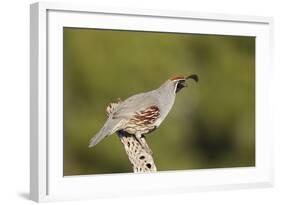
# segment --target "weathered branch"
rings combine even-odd
[[[120,139],[120,140],[124,146],[125,150],[132,165],[135,173],[144,172],[150,172],[157,171],[152,155],[152,153],[150,152],[142,146],[141,145],[134,135],[130,135],[122,133],[117,133]],[[146,142],[144,137],[142,138],[143,142],[141,143],[145,143],[148,148],[149,148]]]

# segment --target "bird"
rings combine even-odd
[[[111,103],[107,108],[107,112],[108,118],[99,132],[92,137],[89,143],[89,147],[92,147],[96,145],[106,137],[115,133],[119,134],[124,132],[129,134],[135,136],[138,141],[141,145],[145,149],[151,153],[151,151],[146,144],[143,139],[145,135],[154,131],[159,127],[170,111],[174,104],[176,96],[181,89],[187,86],[187,80],[192,79],[197,83],[199,79],[197,74],[193,74],[186,77],[179,75],[174,76],[165,81],[161,86],[154,90],[142,93],[136,94],[130,97],[123,101],[119,99],[117,103]]]

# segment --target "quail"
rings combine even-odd
[[[176,76],[172,77],[166,81],[158,88],[154,90],[147,92],[134,95],[130,97],[123,101],[119,101],[118,103],[111,103],[107,108],[108,118],[103,126],[99,132],[90,140],[89,147],[93,147],[97,144],[107,136],[116,133],[127,133],[136,137],[136,138],[145,149],[150,149],[144,144],[142,139],[144,135],[150,133],[158,128],[165,118],[171,109],[174,103],[176,95],[181,89],[187,86],[186,82],[188,79],[192,79],[198,83],[198,76],[194,74],[187,77],[181,76]]]

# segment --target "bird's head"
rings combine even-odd
[[[175,94],[181,90],[182,88],[187,87],[187,80],[192,79],[197,82],[198,82],[199,79],[197,75],[195,74],[193,74],[186,77],[182,76],[174,76],[169,79],[172,83],[174,88],[174,92]]]

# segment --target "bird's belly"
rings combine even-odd
[[[169,113],[174,104],[175,100],[175,95],[169,95],[165,101],[161,101],[161,102],[159,101],[160,106],[161,114],[166,115]]]
[[[135,135],[137,133],[146,134],[151,132],[155,130],[157,126],[156,127],[155,123],[151,124],[147,125],[149,124],[139,124],[139,125],[128,123],[123,130],[124,131],[130,134]]]
[[[163,120],[161,118],[157,119],[154,123],[154,125],[155,127],[159,127]]]
[[[161,109],[160,116],[155,122],[154,125],[157,127],[161,126],[160,125],[164,120],[167,116],[171,109],[173,104],[169,105],[171,106],[166,106],[165,109]],[[166,111],[163,111],[164,110]]]

